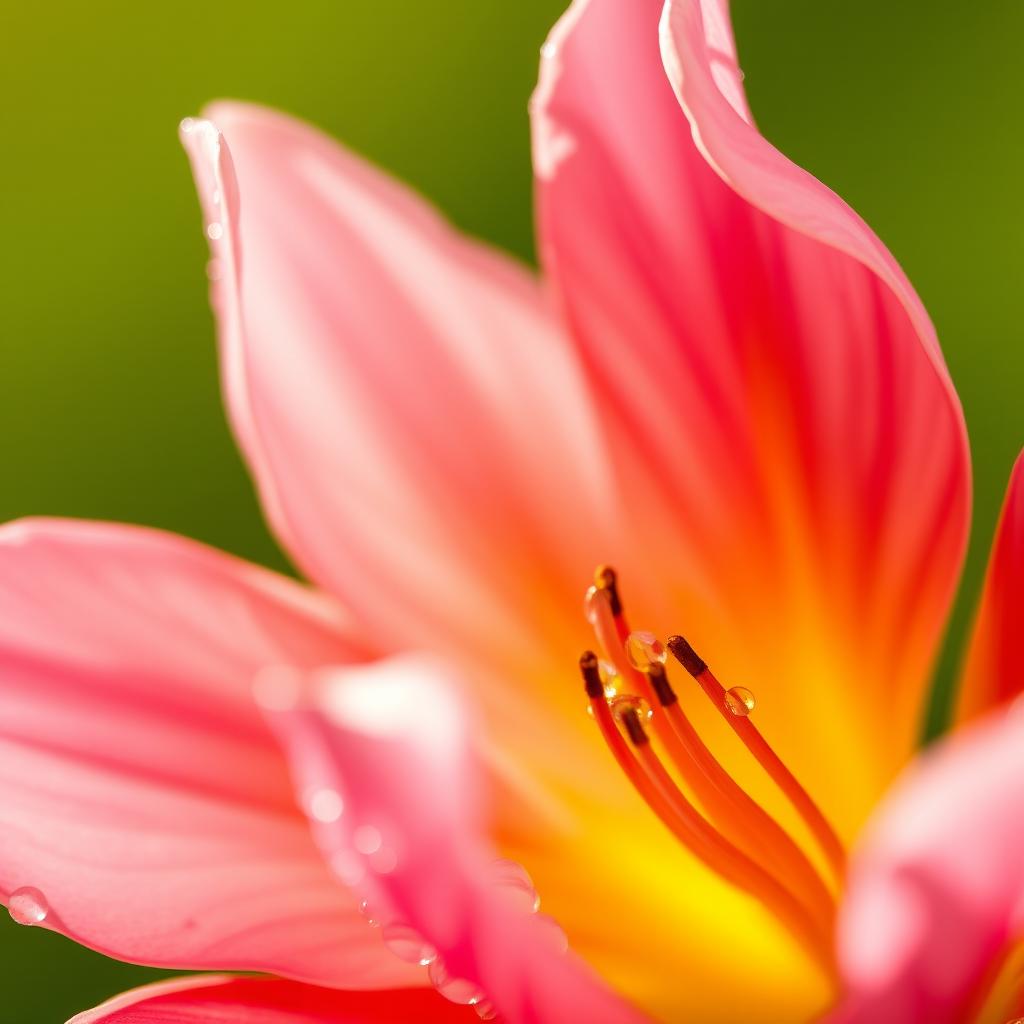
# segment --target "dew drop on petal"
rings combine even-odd
[[[653,712],[648,702],[642,697],[632,694],[622,694],[614,697],[607,702],[615,720],[622,722],[622,717],[627,711],[635,710],[641,722],[645,724],[653,718]]]
[[[310,797],[308,803],[309,813],[312,818],[323,823],[333,823],[341,817],[344,809],[344,802],[339,793],[332,789],[327,788],[314,791]]]
[[[497,1011],[493,1004],[486,999],[482,999],[474,1005],[474,1009],[479,1019],[484,1020],[494,1020],[497,1016]]]
[[[182,133],[188,134],[194,130],[196,123],[196,119],[192,117],[186,117],[180,122],[179,127]]]
[[[222,262],[218,259],[214,258],[209,260],[206,265],[206,273],[209,280],[213,282],[221,280],[224,274]]]
[[[367,855],[374,854],[381,849],[383,840],[380,831],[372,825],[362,825],[357,828],[353,834],[353,845],[358,852]]]
[[[428,979],[438,993],[450,1001],[462,1005],[474,1005],[482,1001],[484,995],[474,983],[464,979],[455,978],[449,974],[442,961],[439,957],[428,966]]]
[[[540,927],[543,941],[550,943],[559,953],[566,953],[569,948],[568,938],[561,926],[552,916],[539,913],[535,919],[536,924]]]
[[[628,658],[633,667],[643,672],[648,672],[652,664],[656,663],[665,664],[667,657],[667,653],[663,645],[653,633],[646,631],[633,631],[627,638],[625,647]]]
[[[224,230],[223,225],[219,222],[214,221],[208,224],[206,231],[208,238],[215,241],[221,239],[223,236]]]
[[[39,889],[32,887],[21,887],[12,892],[8,901],[8,909],[10,916],[17,924],[29,926],[38,925],[45,921],[49,912],[48,902],[43,894]]]
[[[555,43],[549,40],[542,45],[540,51],[542,58],[550,60],[557,55],[557,47]]]
[[[756,703],[754,694],[746,687],[738,686],[725,691],[725,704],[730,713],[739,717],[744,717],[748,715],[754,710]]]
[[[540,899],[529,874],[523,866],[514,860],[500,859],[492,863],[489,870],[489,876],[493,884],[499,888],[513,900],[516,905],[532,913],[539,909]]]
[[[363,899],[359,905],[360,914],[366,919],[368,924],[374,927],[380,926],[381,922],[379,913],[371,904],[369,900]]]
[[[430,965],[437,957],[437,950],[417,932],[406,924],[394,923],[384,926],[381,933],[383,941],[390,951],[403,961],[424,966]]]

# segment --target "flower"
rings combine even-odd
[[[532,111],[544,288],[502,256],[460,237],[414,196],[304,125],[256,106],[221,102],[181,127],[203,202],[228,414],[275,533],[316,591],[184,540],[141,528],[38,519],[0,530],[0,649],[3,653],[0,888],[17,919],[50,927],[112,956],[164,966],[276,973],[278,980],[203,976],[129,994],[78,1021],[186,1019],[337,1021],[466,1018],[457,1000],[509,1021],[804,1020],[831,1009],[843,1020],[960,1020],[970,1000],[1000,1000],[1020,926],[1020,878],[1012,858],[1023,795],[1005,777],[1019,762],[1019,714],[1004,711],[929,759],[883,804],[849,870],[836,953],[829,940],[847,847],[914,748],[920,706],[962,561],[969,516],[969,459],[960,408],[926,312],[893,258],[849,206],[771,147],[752,127],[722,0],[576,0],[546,43]],[[1021,472],[1012,481],[966,675],[963,717],[1005,702],[1019,690],[1016,623]],[[706,822],[660,773],[649,730],[696,788]],[[630,634],[625,611],[669,646],[699,685],[687,694],[649,637]],[[582,711],[577,657],[597,645],[617,671],[583,657],[592,716]],[[579,613],[580,582],[605,563],[588,598],[589,624]],[[622,686],[647,692],[655,709],[623,700]],[[732,739],[732,730],[771,767],[767,774]],[[991,865],[978,882],[963,861]],[[534,882],[549,918],[534,913]]]

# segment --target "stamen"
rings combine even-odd
[[[587,651],[579,661],[594,717],[610,750],[638,793],[679,840],[710,868],[727,880],[765,903],[815,959],[831,970],[829,955],[830,932],[812,918],[800,902],[768,872],[726,839],[698,813],[675,784],[653,750],[638,714],[630,708],[620,716],[631,742],[627,745],[603,696],[596,655]]]
[[[835,901],[814,866],[800,847],[786,832],[732,777],[709,750],[676,701],[663,704],[654,688],[654,679],[661,676],[668,685],[663,665],[656,661],[650,664],[646,673],[638,671],[628,660],[624,646],[631,633],[620,596],[617,616],[612,611],[610,593],[606,587],[595,590],[588,605],[589,616],[601,645],[629,686],[657,709],[652,722],[657,737],[681,777],[692,791],[712,823],[736,846],[769,867],[794,892],[798,894],[810,913],[826,927],[832,927],[835,914]],[[604,567],[599,572],[606,580],[611,571]]]
[[[697,681],[706,695],[730,725],[733,730],[786,797],[813,835],[838,881],[844,877],[846,856],[842,844],[832,827],[811,797],[763,737],[750,718],[733,714],[729,709],[727,691],[683,637],[674,635],[668,639],[667,646],[673,655]]]

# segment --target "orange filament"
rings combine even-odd
[[[788,800],[813,835],[837,880],[841,880],[844,874],[846,857],[844,847],[830,824],[807,792],[763,737],[755,725],[749,718],[734,715],[729,709],[726,700],[726,690],[683,637],[673,636],[666,644],[676,658],[695,678],[706,695],[729,723],[737,735]]]
[[[594,717],[610,750],[636,790],[670,831],[705,864],[732,884],[754,896],[767,905],[812,956],[831,971],[828,951],[830,932],[822,928],[788,890],[754,860],[732,844],[704,819],[677,787],[651,747],[634,708],[624,713],[623,720],[632,743],[627,744],[604,697],[595,655],[588,651],[581,659]]]
[[[660,819],[694,854],[728,881],[761,899],[805,947],[831,971],[830,949],[835,913],[835,898],[802,848],[732,777],[710,751],[678,704],[662,664],[655,660],[641,672],[624,657],[630,628],[624,613],[614,570],[602,566],[595,574],[596,585],[588,594],[589,616],[602,646],[616,669],[651,706],[650,723],[672,766],[696,797],[704,815],[687,800],[651,746],[635,708],[617,717],[607,703],[596,657],[589,652],[580,659],[593,714],[610,749],[630,781]],[[805,820],[840,880],[844,858],[842,846],[814,803],[749,721],[728,711],[724,690],[700,661],[702,689],[731,720],[741,738]],[[633,744],[626,744],[615,718],[628,729]]]

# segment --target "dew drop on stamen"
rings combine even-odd
[[[664,664],[667,659],[667,652],[663,645],[653,633],[645,631],[633,631],[628,637],[625,645],[627,656],[633,667],[643,672],[648,672],[651,665],[655,663]]]
[[[438,955],[436,949],[417,932],[406,924],[395,923],[384,926],[381,933],[383,941],[389,950],[400,959],[408,963],[427,966],[434,962]]]
[[[607,702],[616,721],[621,722],[624,714],[628,711],[635,710],[641,722],[645,724],[653,718],[653,712],[648,702],[642,697],[632,694],[623,694],[614,697]]]
[[[607,699],[611,699],[617,695],[619,686],[623,680],[617,669],[612,663],[602,660],[599,663],[599,671],[601,679],[604,685],[604,694]]]
[[[39,889],[32,887],[20,887],[10,894],[8,905],[8,910],[11,918],[18,924],[28,926],[38,925],[45,921],[49,912],[49,908],[46,898]]]
[[[540,898],[529,874],[523,866],[514,860],[500,859],[493,862],[489,869],[490,880],[514,901],[516,905],[531,913],[537,912],[540,905]]]
[[[591,585],[587,590],[584,598],[583,611],[586,621],[592,625],[596,625],[599,619],[598,600],[605,600],[603,593],[597,586]]]
[[[473,982],[451,976],[439,957],[428,966],[428,979],[437,992],[445,998],[454,1003],[462,1005],[475,1005],[483,1000],[483,994]]]
[[[745,687],[737,686],[725,691],[725,704],[730,713],[739,717],[744,717],[748,715],[755,709],[756,701],[753,692]]]

